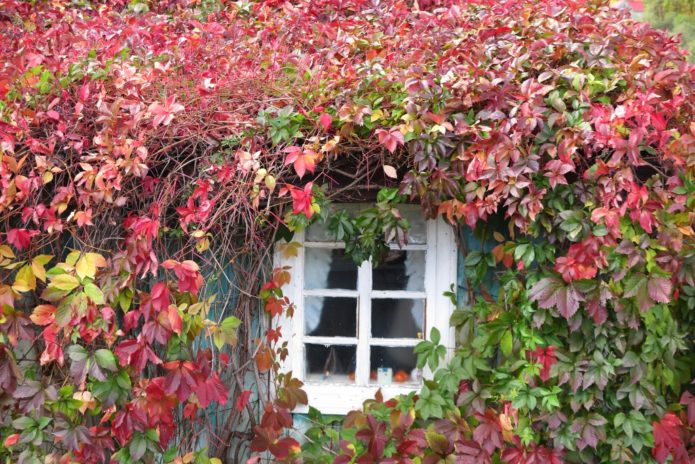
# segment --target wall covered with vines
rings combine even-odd
[[[695,299],[695,71],[676,39],[633,20],[601,1],[535,0],[304,1],[32,2],[0,1],[0,460],[24,463],[187,462],[260,462],[262,455],[278,462],[511,463],[692,462],[695,419],[693,338]],[[273,244],[315,221],[324,221],[357,261],[381,256],[389,240],[407,241],[408,224],[397,211],[401,203],[418,202],[427,217],[442,216],[455,227],[475,230],[478,241],[460,240],[466,285],[451,294],[459,346],[448,358],[435,330],[416,349],[419,364],[436,372],[418,392],[389,402],[378,396],[338,422],[311,409],[311,427],[299,438],[290,411],[307,400],[299,379],[278,369],[287,351],[277,317],[295,309],[281,289],[292,279],[292,269],[271,269]],[[357,215],[331,209],[334,201],[371,201],[375,206]]]

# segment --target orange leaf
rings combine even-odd
[[[261,372],[265,372],[271,368],[273,364],[273,351],[267,346],[263,346],[258,352],[256,356],[256,362],[257,366]]]

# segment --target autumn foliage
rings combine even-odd
[[[268,452],[278,462],[474,463],[692,462],[695,422],[693,333],[695,328],[695,72],[675,38],[634,21],[600,1],[549,0],[407,1],[326,0],[312,1],[28,2],[0,0],[0,423],[0,458],[16,462],[236,462],[251,453]],[[473,230],[479,240],[472,244],[460,233],[466,286],[450,295],[458,307],[451,320],[461,343],[448,355],[434,330],[416,349],[420,366],[429,365],[435,376],[410,396],[385,401],[380,394],[340,423],[311,409],[312,427],[300,437],[290,411],[307,402],[300,380],[279,370],[286,353],[277,319],[294,311],[281,289],[291,278],[291,269],[272,269],[272,244],[315,221],[324,221],[356,260],[379,256],[389,241],[407,241],[407,224],[398,213],[398,203],[418,201],[427,217],[444,216],[458,231]],[[331,210],[331,200],[362,200],[378,188],[376,207],[356,215]]]

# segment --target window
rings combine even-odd
[[[413,347],[436,327],[441,331],[443,345],[453,349],[453,331],[448,327],[453,304],[443,295],[456,281],[457,252],[453,237],[453,229],[440,219],[425,221],[418,206],[409,206],[399,208],[411,223],[409,243],[401,249],[395,243],[381,264],[375,267],[368,261],[357,266],[344,252],[344,244],[331,241],[322,224],[313,225],[304,232],[296,234],[294,240],[303,244],[296,256],[288,259],[276,256],[277,264],[292,267],[292,280],[285,292],[297,308],[291,320],[281,321],[290,354],[283,367],[304,381],[310,404],[325,413],[343,414],[352,409],[357,409],[380,388],[386,398],[417,389],[427,373],[418,371]]]

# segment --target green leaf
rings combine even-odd
[[[84,287],[84,292],[92,301],[94,303],[98,305],[104,304],[104,295],[102,291],[95,284],[91,283],[87,283]]]
[[[218,329],[213,338],[214,342],[218,349],[221,349],[225,342],[235,347],[238,341],[237,332],[238,327],[241,325],[241,321],[238,317],[230,316],[226,318],[219,324]]]
[[[56,310],[55,317],[56,322],[59,327],[66,327],[69,323],[72,318],[72,306],[70,305],[68,300],[63,300]]]
[[[22,416],[12,421],[12,427],[19,430],[24,430],[34,426],[37,423],[31,418],[26,416]]]
[[[129,450],[131,457],[135,461],[139,461],[144,455],[147,450],[147,443],[143,435],[137,433],[132,439],[129,445]]]
[[[505,357],[509,357],[512,353],[513,347],[513,338],[512,334],[511,329],[507,329],[504,333],[501,338],[500,344],[500,348]]]
[[[430,338],[431,340],[435,345],[440,343],[441,337],[441,335],[439,331],[436,327],[433,327],[430,333]]]
[[[95,358],[98,366],[107,370],[114,372],[118,370],[116,359],[115,355],[111,351],[107,349],[98,349],[95,353]]]

